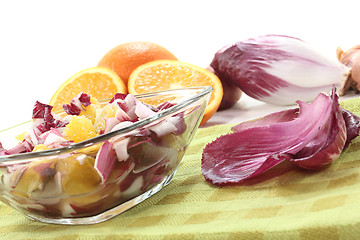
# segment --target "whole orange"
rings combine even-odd
[[[105,67],[109,68],[115,71],[126,84],[132,71],[139,66],[148,62],[155,60],[165,59],[174,60],[178,59],[169,51],[165,48],[155,43],[142,41],[136,42],[130,42],[121,44],[113,48],[105,54],[99,62],[97,66]]]

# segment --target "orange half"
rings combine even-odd
[[[81,92],[84,92],[89,94],[93,97],[100,100],[105,99],[111,98],[117,93],[127,93],[127,86],[121,79],[113,70],[103,67],[92,67],[81,71],[72,76],[59,87],[50,100],[49,104],[53,106],[53,111],[62,110],[62,105],[65,103],[69,103],[75,96]]]
[[[175,60],[156,60],[142,65],[135,69],[131,74],[128,81],[128,90],[130,94],[138,94],[164,90],[184,88],[188,87],[207,86],[211,86],[213,90],[210,100],[201,123],[203,124],[212,117],[217,110],[222,100],[223,92],[222,84],[217,76],[211,72],[203,68],[187,63]]]

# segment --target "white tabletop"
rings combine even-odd
[[[82,0],[78,1],[66,0],[60,2],[41,0],[0,1],[0,62],[1,84],[0,105],[1,109],[0,126],[3,129],[31,118],[33,104],[37,100],[47,103],[58,87],[71,76],[77,72],[86,68],[96,66],[101,57],[109,50],[119,44],[131,41],[152,41],[165,47],[175,54],[179,60],[203,67],[208,66],[217,50],[231,43],[264,34],[283,34],[298,37],[312,44],[321,50],[333,56],[337,47],[349,48],[360,43],[360,33],[357,29],[358,13],[358,0],[327,1],[325,6],[323,1],[306,0],[298,1],[263,0],[253,1],[226,0],[222,1],[208,0],[193,0],[171,1],[164,0],[140,1],[124,1],[106,0],[102,1]],[[258,102],[245,96],[231,109],[216,113],[205,126],[223,123],[239,122],[260,116],[284,108]]]

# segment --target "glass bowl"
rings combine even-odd
[[[92,224],[102,222],[115,216],[138,204],[159,191],[171,181],[181,160],[201,121],[212,91],[211,87],[195,87],[190,88],[157,92],[139,95],[135,97],[145,103],[158,103],[166,99],[177,104],[172,107],[160,112],[153,116],[114,131],[84,141],[60,148],[28,153],[0,156],[0,200],[13,208],[30,219],[47,223],[62,224]],[[112,165],[105,167],[109,177],[105,180],[100,178],[94,167],[94,163],[101,149],[110,143],[125,146],[125,158],[115,160]],[[0,132],[0,140],[3,145],[14,146],[15,136],[29,129],[31,121]],[[117,156],[111,148],[105,154]],[[178,126],[174,129],[169,127],[169,123]]]

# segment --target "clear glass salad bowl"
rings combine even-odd
[[[139,100],[146,103],[153,102],[157,99],[170,99],[175,105],[152,116],[121,128],[69,146],[36,152],[0,156],[0,200],[13,208],[30,219],[47,223],[64,224],[92,224],[102,222],[119,214],[138,204],[159,191],[171,181],[181,160],[199,125],[210,97],[212,91],[211,87],[197,87],[151,93],[134,96]],[[102,149],[102,154],[116,156],[113,151],[104,151],[105,145],[109,143],[126,146],[124,154],[127,158],[117,159],[105,168],[108,178],[104,181],[94,169],[94,162]],[[3,145],[14,144],[15,136],[27,130],[31,121],[0,132],[0,140]]]

